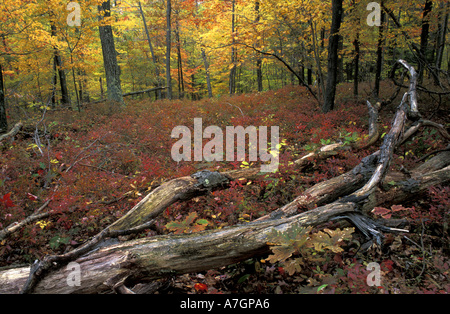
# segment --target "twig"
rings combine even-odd
[[[309,92],[316,100],[319,104],[320,106],[320,102],[317,96],[312,90],[309,86],[309,85],[305,83],[302,77],[284,60],[279,56],[273,53],[265,52],[256,48],[257,47],[252,46],[242,43],[236,43],[244,46],[248,48],[250,48],[259,53],[267,56],[271,56],[275,58],[285,65],[288,70],[295,75],[301,84],[302,85],[307,88]]]
[[[74,162],[65,170],[66,173],[70,171],[76,164],[82,160],[78,160],[79,157],[88,150],[96,143],[102,139],[109,134],[111,133],[109,132],[104,135],[96,139],[90,144],[81,151],[79,152],[75,158]]]
[[[237,106],[227,102],[226,104],[231,105],[229,106],[233,106],[239,109],[241,113],[242,117],[246,117],[245,116],[243,112],[240,107]]]
[[[23,220],[19,222],[14,222],[4,229],[0,231],[0,240],[2,240],[6,238],[17,230],[21,228],[27,224],[35,221],[38,220],[49,217],[52,213],[51,212],[41,213],[38,212],[42,211],[51,201],[51,199],[48,199],[40,208],[35,211],[35,213]]]

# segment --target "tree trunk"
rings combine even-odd
[[[374,98],[379,99],[380,83],[382,74],[383,58],[384,33],[384,30],[385,14],[383,10],[381,13],[381,24],[379,27],[379,31],[377,49],[377,59],[376,68],[375,81],[375,85],[373,93]],[[381,6],[382,4],[383,6],[383,0],[382,2]]]
[[[115,102],[121,105],[123,104],[123,100],[121,84],[120,77],[120,69],[117,62],[117,53],[115,48],[114,39],[113,33],[111,25],[103,25],[99,27],[99,32],[101,41],[104,65],[106,77],[107,89],[107,96],[108,100]],[[99,12],[103,12],[104,17],[111,17],[110,6],[110,0],[109,0],[102,3],[102,5],[98,7]],[[101,16],[99,20],[104,20]]]
[[[420,47],[420,51],[425,60],[423,61],[428,62],[428,41],[430,25],[429,17],[428,16],[431,12],[433,3],[432,0],[426,0],[423,12],[422,25],[421,38]],[[420,85],[422,83],[423,79],[425,64],[420,63],[419,68],[419,76],[418,80]]]
[[[355,52],[355,56],[353,61],[354,63],[354,97],[357,98],[359,94],[359,66],[360,54],[360,50],[359,31],[356,36],[356,38],[353,43]]]
[[[444,15],[443,16],[439,18],[438,23],[437,42],[436,57],[436,61],[435,65],[438,70],[440,70],[442,65],[443,58],[445,47],[446,36],[448,27],[449,13],[444,13]],[[443,9],[445,4],[441,2],[441,9]],[[449,6],[448,2],[446,6]],[[441,21],[442,18],[442,23]]]
[[[206,54],[205,50],[202,46],[201,51],[202,57],[204,65],[206,76],[207,87],[208,93],[208,97],[212,99],[213,95],[212,89],[210,76],[209,65]]]
[[[322,72],[320,59],[319,54],[319,47],[317,47],[316,42],[316,33],[315,22],[311,20],[310,23],[311,30],[312,34],[313,49],[316,62],[317,71],[318,75],[318,99],[321,99],[321,94],[324,93],[324,89],[325,91],[323,76]]]
[[[263,86],[262,67],[262,59],[259,53],[256,57],[256,64],[257,88],[258,92],[262,92],[263,90]],[[259,0],[255,0],[255,9],[256,15],[255,22],[256,26],[260,21],[260,4]],[[259,47],[259,43],[257,41],[256,45],[257,49]]]
[[[178,89],[179,97],[180,99],[184,98],[184,91],[185,93],[184,86],[184,79],[182,62],[181,51],[181,43],[179,26],[178,15],[175,24],[175,36],[177,51],[177,58],[178,78]]]
[[[155,53],[154,54],[153,46],[151,41],[150,36],[143,9],[142,8],[141,3],[142,2],[138,1],[138,4],[142,20],[143,20],[144,28],[149,46],[150,51],[155,69],[155,74],[157,82],[157,87],[162,87],[162,84],[158,64]],[[161,89],[157,89],[157,95],[158,99],[161,99]]]
[[[66,76],[64,69],[62,69],[62,62],[61,57],[57,48],[58,47],[54,47],[54,64],[55,64],[58,71],[60,83],[61,91],[61,103],[64,105],[70,105],[70,97],[68,92]],[[52,22],[51,27],[51,34],[53,37],[56,36],[56,27]]]
[[[330,37],[328,49],[328,62],[327,83],[325,92],[324,97],[323,112],[328,112],[334,109],[335,102],[335,98],[337,79],[338,57],[339,35],[340,28],[342,19],[342,12],[343,0],[332,0],[332,23],[330,33]]]
[[[167,97],[168,99],[172,99],[173,95],[172,96],[171,74],[171,67],[170,63],[171,59],[171,15],[172,11],[171,0],[167,0],[166,7],[166,79],[167,93]]]
[[[5,93],[3,77],[2,68],[1,63],[0,66],[0,135],[7,132],[8,130],[8,125],[6,113],[6,104]]]
[[[231,31],[232,35],[232,39],[231,60],[231,66],[229,78],[229,93],[230,95],[235,94],[236,90],[236,49],[234,45],[235,45],[235,0],[232,0],[232,27]]]

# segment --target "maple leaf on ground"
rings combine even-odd
[[[0,200],[5,206],[6,208],[13,207],[15,206],[13,202],[10,197],[11,197],[11,193],[8,193],[4,195]]]
[[[343,241],[351,239],[352,235],[354,232],[354,228],[347,228],[341,231],[339,228],[335,230],[325,229],[324,228],[324,232],[320,231],[316,233],[311,236],[311,243],[314,247],[314,249],[318,251],[322,251],[326,249],[330,250],[335,253],[339,253],[343,251],[341,247]]]
[[[385,208],[381,207],[375,207],[371,212],[382,217],[383,218],[387,219],[391,218],[392,214],[390,209]]]
[[[184,221],[179,221],[181,222],[174,221],[167,224],[166,223],[166,228],[170,231],[174,232],[176,234],[188,233],[192,233],[201,231],[205,230],[205,229],[209,223],[206,219],[198,219],[196,222],[195,220],[198,216],[197,212],[193,212],[188,215]]]
[[[198,292],[206,292],[208,290],[208,286],[206,284],[202,283],[197,283],[194,285],[194,289]]]

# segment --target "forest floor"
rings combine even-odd
[[[203,127],[215,125],[224,130],[226,126],[280,126],[280,167],[276,173],[261,176],[253,181],[245,180],[232,184],[230,188],[170,206],[158,220],[154,228],[132,237],[143,237],[171,233],[167,225],[172,222],[184,223],[185,230],[221,228],[254,220],[288,203],[308,187],[351,170],[364,157],[379,149],[381,141],[360,152],[347,151],[314,164],[300,172],[292,162],[319,146],[339,141],[355,141],[367,134],[368,114],[365,102],[371,88],[362,85],[361,99],[353,99],[351,84],[338,86],[337,97],[338,108],[325,115],[303,87],[288,86],[280,90],[194,101],[187,100],[159,101],[126,99],[127,106],[122,109],[112,108],[105,104],[92,105],[82,111],[50,110],[43,115],[42,108],[15,108],[8,113],[12,118],[11,125],[21,119],[25,127],[13,140],[0,142],[0,230],[14,222],[24,219],[50,199],[43,211],[53,211],[51,216],[26,226],[0,242],[0,267],[30,263],[48,254],[59,254],[77,247],[128,211],[150,191],[163,182],[177,177],[190,175],[202,169],[220,171],[255,166],[246,162],[174,162],[171,157],[171,148],[177,140],[170,137],[172,129],[179,124],[193,129],[194,118],[202,118]],[[293,274],[286,269],[286,263],[271,263],[268,256],[256,257],[245,262],[201,273],[189,274],[163,280],[157,293],[450,293],[450,239],[448,225],[450,214],[450,186],[435,186],[401,204],[385,204],[373,213],[374,217],[387,217],[407,219],[409,234],[387,234],[381,247],[372,247],[367,251],[361,250],[364,239],[356,230],[339,252],[310,252],[302,256],[301,268]],[[436,130],[425,129],[395,151],[391,169],[413,168],[423,156],[447,146]],[[419,92],[419,109],[424,117],[450,127],[448,99],[438,99]],[[390,105],[381,109],[380,118],[383,133],[390,128],[393,115],[401,99],[401,95]],[[381,278],[379,285],[369,287],[367,279],[371,272],[366,266],[372,262],[379,263]],[[387,98],[395,91],[389,82],[383,82],[381,96]],[[325,227],[331,229],[348,227],[329,222]]]

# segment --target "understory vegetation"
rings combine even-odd
[[[382,139],[391,126],[392,116],[401,100],[401,96],[380,110],[381,139],[370,147],[358,150],[347,150],[323,160],[318,160],[299,170],[293,161],[321,146],[337,142],[355,142],[367,136],[369,115],[364,99],[354,99],[350,84],[342,84],[337,87],[337,109],[325,114],[303,86],[287,86],[279,90],[199,100],[174,100],[126,99],[126,107],[118,109],[105,103],[89,105],[79,113],[65,110],[48,110],[44,107],[13,107],[9,115],[25,125],[15,138],[0,142],[0,230],[40,210],[51,214],[23,227],[0,242],[0,267],[28,264],[47,255],[61,254],[77,247],[122,216],[151,191],[164,182],[180,176],[188,176],[200,170],[222,171],[256,166],[248,160],[231,162],[174,162],[171,157],[171,149],[176,140],[170,137],[174,126],[183,125],[193,128],[194,118],[203,118],[203,127],[215,125],[224,130],[226,126],[280,126],[280,167],[275,173],[261,174],[254,180],[239,180],[231,183],[230,188],[170,205],[151,228],[136,235],[118,237],[122,240],[171,233],[187,233],[226,227],[255,220],[288,203],[312,185],[348,172],[365,157],[378,150]],[[371,214],[373,219],[390,218],[406,220],[409,233],[385,234],[382,244],[363,248],[366,239],[352,225],[341,222],[330,222],[320,228],[307,228],[272,234],[270,241],[272,255],[253,258],[241,263],[199,273],[189,274],[160,280],[156,293],[450,293],[450,240],[448,226],[450,215],[450,187],[438,185],[399,204],[386,203],[376,207]],[[396,150],[390,168],[396,171],[406,171],[446,147],[446,142],[434,128],[424,128]],[[448,98],[421,93],[418,102],[423,116],[450,128]],[[369,286],[367,265],[372,262],[379,263],[381,272],[380,286]],[[381,97],[388,98],[395,91],[390,82],[382,82]],[[362,97],[369,97],[372,87],[362,84]],[[389,190],[396,182],[385,182],[381,188]]]

